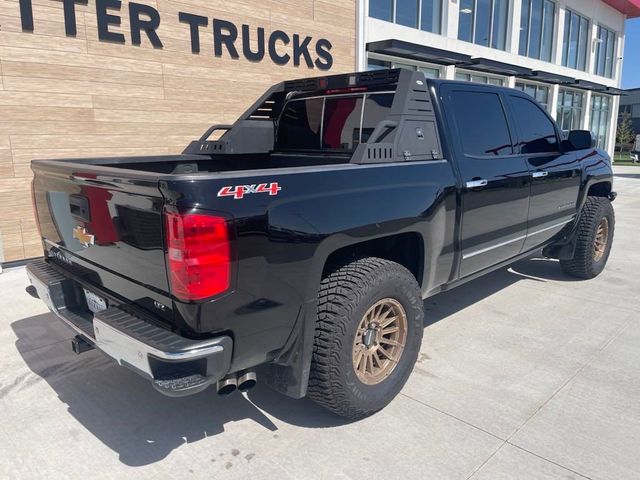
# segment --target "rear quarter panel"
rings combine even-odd
[[[234,281],[232,291],[215,300],[195,305],[175,304],[175,312],[197,332],[215,332],[230,331],[235,341],[232,369],[248,368],[274,359],[281,355],[284,347],[300,343],[306,322],[315,322],[314,312],[318,288],[327,257],[340,248],[376,238],[407,232],[419,233],[425,249],[422,287],[424,294],[435,285],[445,283],[451,276],[453,262],[456,203],[455,177],[448,161],[429,161],[402,164],[350,165],[315,168],[284,169],[267,172],[231,172],[224,178],[195,181],[183,180],[161,182],[161,189],[170,205],[187,208],[196,207],[230,215],[236,241]],[[225,186],[250,185],[276,182],[282,188],[275,197],[265,193],[247,194],[241,199],[218,197],[218,192]]]

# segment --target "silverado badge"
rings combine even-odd
[[[80,226],[76,226],[73,231],[73,238],[77,239],[83,247],[87,248],[92,245],[94,245],[94,239],[95,241],[94,235],[89,234],[85,228]]]

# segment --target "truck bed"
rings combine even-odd
[[[263,170],[346,164],[350,162],[351,155],[306,153],[286,153],[223,155],[188,155],[125,157],[93,158],[33,161],[36,165],[51,166],[61,163],[89,166],[92,171],[99,172],[92,167],[107,167],[113,169],[134,171],[167,175],[180,175],[189,174]]]

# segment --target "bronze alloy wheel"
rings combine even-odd
[[[600,222],[597,229],[594,244],[594,260],[597,262],[601,260],[605,254],[609,237],[609,222],[607,217],[603,217]]]
[[[368,309],[358,326],[353,345],[353,366],[359,380],[363,383],[369,385],[377,385],[387,378],[393,371],[398,363],[404,351],[408,328],[406,312],[403,307],[397,300],[390,298],[383,298]]]

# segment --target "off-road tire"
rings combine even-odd
[[[594,197],[590,196],[587,199],[580,216],[576,232],[577,238],[575,251],[573,257],[569,260],[560,260],[562,271],[571,276],[583,279],[592,279],[601,273],[605,267],[611,250],[615,226],[615,217],[613,208],[609,199],[602,197]],[[594,257],[594,247],[598,228],[603,218],[608,220],[608,236],[604,253],[598,261]]]
[[[420,349],[423,331],[423,300],[415,277],[404,267],[394,262],[378,258],[371,257],[358,260],[335,269],[322,280],[319,292],[314,344],[308,390],[308,396],[314,401],[338,415],[354,420],[368,416],[385,407],[400,391],[406,382],[415,364]],[[404,349],[395,367],[389,376],[376,385],[366,385],[357,377],[353,358],[354,340],[358,326],[367,310],[378,301],[386,298],[393,298],[401,304],[406,314],[407,332]]]

